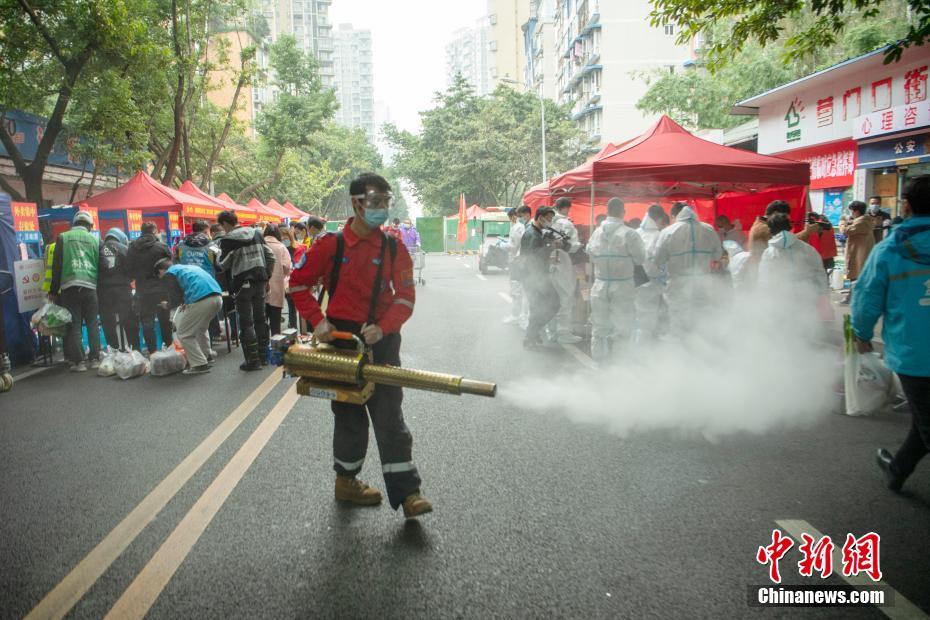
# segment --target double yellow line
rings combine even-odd
[[[257,388],[199,445],[163,480],[27,614],[27,619],[63,618],[167,504],[277,385],[282,379],[282,373],[274,372]],[[286,392],[198,500],[118,600],[108,614],[108,618],[144,617],[228,497],[296,403],[298,398],[295,385],[291,385]]]

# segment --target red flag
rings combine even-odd
[[[465,197],[463,192],[460,197],[459,214],[457,233],[457,241],[464,246],[467,241],[467,218]]]

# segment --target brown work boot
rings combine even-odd
[[[433,508],[432,504],[417,491],[408,495],[402,504],[405,518],[412,518],[432,512]]]
[[[379,504],[382,500],[382,495],[379,490],[370,486],[354,477],[337,475],[335,485],[335,499],[338,500],[366,506]]]

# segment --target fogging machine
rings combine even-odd
[[[387,385],[456,395],[467,394],[490,397],[495,397],[497,386],[493,383],[472,380],[456,375],[398,367],[373,363],[372,351],[359,337],[349,332],[337,331],[332,334],[334,339],[355,342],[355,349],[343,349],[324,343],[312,342],[308,344],[299,343],[296,330],[289,329],[273,338],[271,342],[270,362],[283,367],[285,373],[298,377],[297,392],[301,395],[354,404],[365,404],[372,395],[377,384]]]

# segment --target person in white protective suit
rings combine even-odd
[[[712,262],[720,260],[723,250],[720,239],[713,227],[699,221],[693,210],[683,203],[676,203],[670,211],[676,222],[662,231],[656,243],[654,259],[658,267],[667,267],[669,278],[666,294],[672,331],[681,336],[692,327],[702,311],[710,305],[713,282],[711,274]]]
[[[654,338],[657,332],[660,310],[667,282],[667,269],[658,267],[654,260],[656,245],[661,231],[669,225],[669,217],[659,204],[653,204],[649,208],[643,221],[637,231],[643,242],[647,258],[643,264],[643,268],[648,281],[637,287],[635,297],[636,323],[636,340],[640,341]]]
[[[820,254],[809,244],[800,240],[791,232],[792,224],[788,215],[779,213],[768,217],[768,225],[772,235],[760,261],[757,281],[760,287],[775,288],[783,292],[790,291],[793,295],[816,296],[824,294],[828,291],[828,282]]]
[[[519,264],[519,255],[522,238],[526,228],[527,222],[531,219],[532,211],[529,206],[523,205],[518,208],[510,210],[509,216],[511,221],[509,236],[510,247],[509,252],[509,265],[511,305],[511,314],[503,320],[507,324],[520,323],[524,328],[528,318],[528,305],[525,299],[521,271],[523,266]]]
[[[559,311],[550,328],[555,340],[562,344],[574,344],[580,342],[581,338],[572,333],[574,304],[577,281],[575,267],[572,261],[572,257],[581,247],[577,230],[568,215],[571,207],[571,200],[565,196],[557,200],[554,207],[556,212],[551,228],[565,237],[567,241],[567,251],[560,249],[554,250],[555,254],[551,270],[551,279],[559,298]]]
[[[594,232],[586,248],[594,267],[594,281],[591,292],[592,348],[592,358],[600,362],[610,355],[611,342],[618,343],[628,342],[635,323],[635,297],[634,268],[645,263],[646,255],[643,240],[635,230],[624,224],[625,206],[619,198],[611,198],[607,206],[607,218]]]

